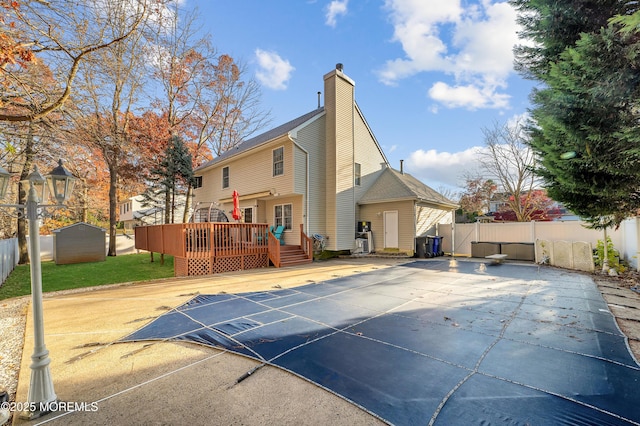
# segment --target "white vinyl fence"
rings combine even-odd
[[[0,287],[16,266],[19,259],[18,244],[17,238],[0,240],[0,272],[1,276]],[[116,253],[120,255],[138,253],[134,246],[134,240],[131,236],[118,235],[116,239]],[[53,236],[49,235],[40,237],[41,261],[45,262],[53,260]],[[109,240],[108,235],[105,240],[105,252],[108,248]],[[27,243],[29,237],[27,235]]]
[[[1,278],[0,285],[4,282],[9,275],[14,269],[18,262],[19,257],[18,248],[18,243],[17,238],[11,238],[9,239],[0,240],[0,274]]]
[[[538,240],[553,241],[580,242],[590,243],[595,248],[598,240],[604,240],[604,232],[600,230],[587,229],[585,223],[580,221],[552,222],[525,222],[454,224],[440,225],[437,230],[438,235],[443,236],[442,245],[445,252],[452,253],[452,234],[454,232],[455,249],[453,251],[456,255],[471,255],[471,242],[511,242],[534,243]],[[640,216],[623,222],[617,230],[608,229],[607,234],[611,239],[614,246],[620,253],[621,258],[628,262],[635,269],[639,269],[638,258],[640,247],[638,243],[640,239]]]

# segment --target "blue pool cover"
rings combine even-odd
[[[421,261],[289,289],[239,294],[199,295],[121,340],[126,341],[163,340],[195,342],[229,350],[295,373],[351,401],[389,423],[401,425],[427,424],[610,425],[640,424],[640,368],[592,278],[586,275],[539,266],[507,264],[483,267],[478,262],[441,260]]]

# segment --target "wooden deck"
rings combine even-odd
[[[301,239],[300,246],[281,246],[279,241],[268,231],[268,224],[213,222],[203,223],[171,224],[135,227],[135,248],[155,253],[174,255],[174,276],[196,276],[248,269],[268,267],[270,262],[277,267],[283,267],[294,264],[307,263],[312,262],[312,240],[303,232],[301,224]]]

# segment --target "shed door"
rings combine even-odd
[[[399,248],[398,237],[398,211],[384,211],[384,248]]]

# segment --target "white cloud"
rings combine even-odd
[[[463,188],[465,183],[465,176],[481,176],[486,179],[492,179],[499,181],[498,177],[489,174],[482,166],[479,160],[483,154],[488,154],[487,146],[474,146],[462,151],[452,153],[444,151],[440,152],[434,149],[425,150],[419,149],[411,153],[405,163],[406,169],[409,173],[425,182],[433,188],[443,185],[452,188]],[[522,126],[529,117],[528,113],[512,115],[505,123],[508,127],[514,129],[518,126]],[[507,145],[498,145],[498,150],[503,149],[507,152],[511,152]],[[530,156],[526,149],[522,153],[522,158]]]
[[[336,27],[336,21],[337,17],[342,15],[346,15],[347,12],[348,0],[332,0],[326,9],[327,13],[326,14],[326,19],[325,24],[332,27]]]
[[[276,90],[283,90],[287,88],[287,84],[291,77],[292,73],[295,69],[288,61],[280,57],[277,53],[256,49],[255,53],[258,64],[260,68],[256,73],[256,78],[266,87]]]
[[[451,86],[442,82],[437,82],[428,91],[429,97],[449,108],[454,108],[461,107],[473,110],[481,108],[508,108],[510,96],[509,95],[497,93],[494,87],[489,86],[481,87],[472,84],[463,86]]]
[[[478,156],[478,152],[485,148],[479,147],[472,147],[463,151],[454,153],[444,152],[439,152],[433,149],[425,150],[420,149],[412,153],[407,161],[407,170],[414,176],[426,182],[433,187],[437,187],[437,184],[453,187],[461,187],[464,183],[464,178],[465,174],[476,174],[479,167]]]
[[[438,72],[450,77],[449,82],[439,81],[434,84],[429,92],[429,96],[446,107],[483,108],[507,108],[509,97],[500,91],[506,89],[506,81],[513,68],[513,46],[520,42],[517,36],[516,11],[505,1],[480,0],[477,4],[463,7],[460,0],[430,0],[427,8],[422,0],[386,0],[385,7],[389,10],[394,29],[393,41],[400,42],[406,57],[389,60],[379,72],[379,78],[384,84],[395,85],[399,80],[424,72]]]
[[[516,126],[522,126],[526,125],[531,118],[531,115],[527,112],[525,112],[521,114],[516,114],[509,118],[506,123],[509,128],[516,128]]]

